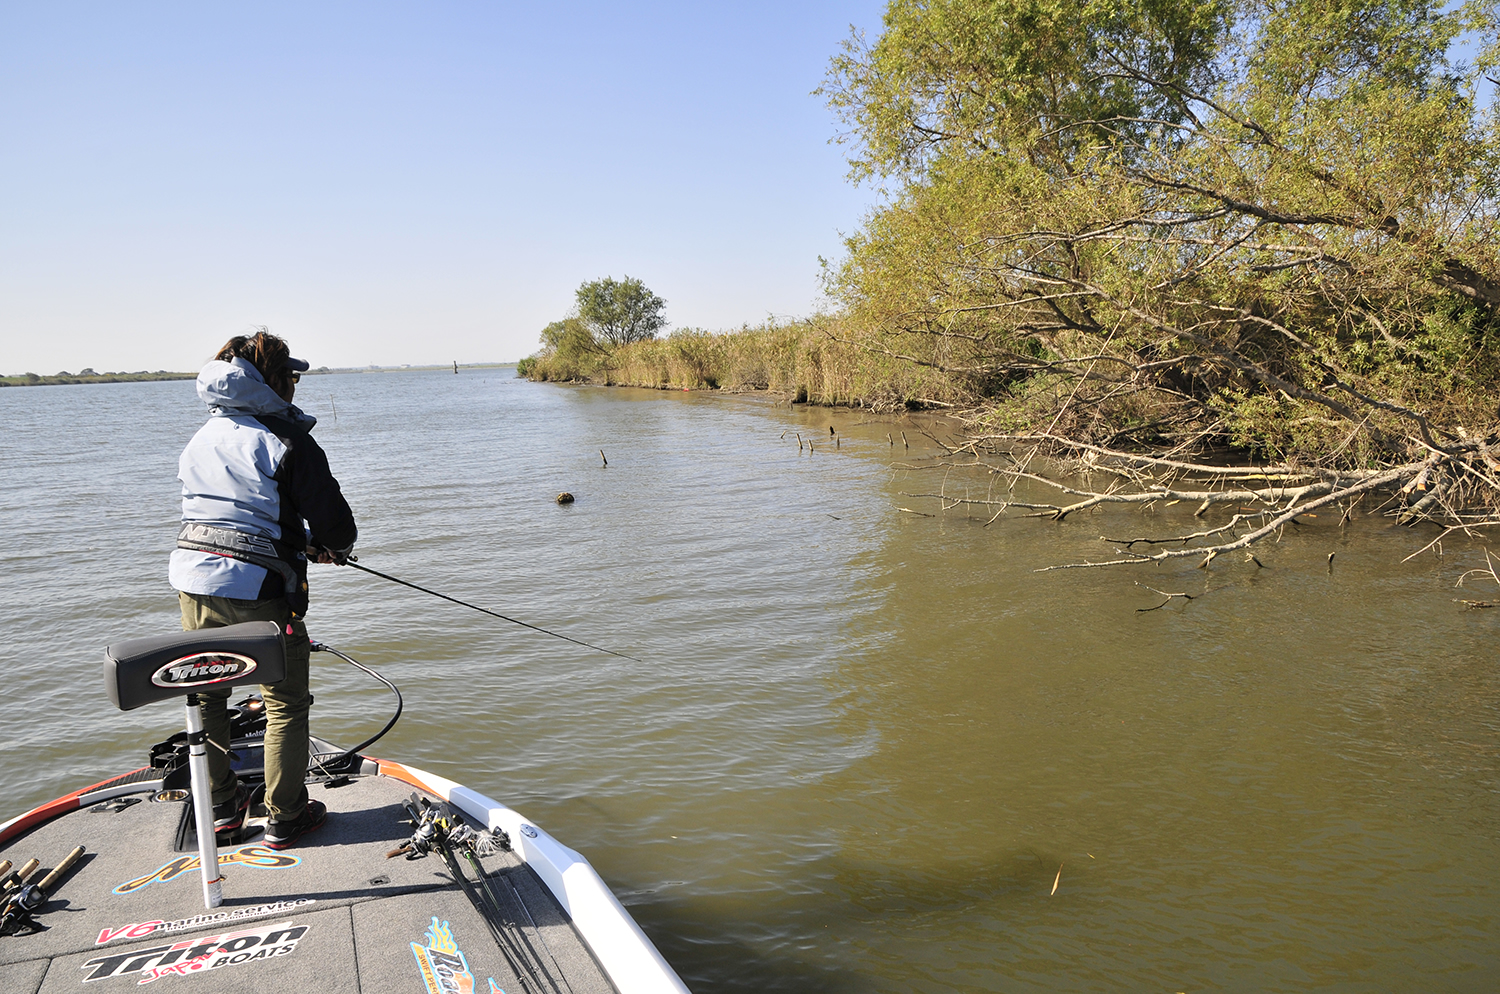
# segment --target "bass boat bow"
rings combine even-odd
[[[514,810],[461,784],[390,761],[313,738],[307,789],[329,809],[327,823],[282,851],[259,842],[266,815],[255,791],[246,827],[237,838],[202,840],[194,774],[203,746],[193,704],[186,708],[188,728],[150,750],[149,765],[70,793],[0,824],[0,970],[7,993],[38,994],[80,990],[100,994],[155,982],[199,994],[235,991],[404,992],[438,994],[686,994],[687,988],[584,858]],[[105,669],[108,693],[122,709],[191,694],[197,688],[261,682],[276,671],[281,637],[272,623],[255,623],[111,645]],[[233,764],[241,781],[254,786],[262,779],[263,708],[253,694],[231,708]],[[218,869],[210,880],[201,871],[206,861]]]

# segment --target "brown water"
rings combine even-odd
[[[1454,598],[1500,598],[1494,584],[1453,585],[1483,554],[1465,542],[1400,562],[1433,534],[1322,516],[1258,551],[1261,562],[1034,573],[1038,566],[1106,555],[1098,536],[1190,525],[1190,509],[1117,510],[1058,523],[949,513],[906,492],[985,493],[994,481],[980,470],[945,468],[915,425],[739,398],[528,384],[497,371],[310,376],[298,391],[360,520],[364,563],[646,661],[599,656],[348,570],[317,568],[310,629],[402,685],[408,716],[374,751],[462,781],[517,807],[589,857],[694,991],[1488,991],[1500,986],[1500,611],[1466,611]],[[202,418],[190,382],[0,390],[0,603],[10,636],[1,650],[0,818],[143,761],[145,747],[174,730],[177,708],[113,712],[99,683],[102,644],[177,627],[164,567],[176,529],[176,454]],[[341,663],[315,656],[316,725],[325,737],[352,742],[385,719],[386,692]],[[1195,595],[1148,613],[1161,599],[1138,584]]]

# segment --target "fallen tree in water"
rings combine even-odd
[[[1429,549],[1454,531],[1469,534],[1500,523],[1494,507],[1500,494],[1500,442],[1471,438],[1401,465],[1364,470],[1307,468],[1288,465],[1229,466],[1203,464],[1112,450],[1059,437],[978,436],[948,453],[1007,458],[1008,465],[983,464],[1015,485],[1024,480],[1058,492],[1059,501],[959,497],[940,492],[905,494],[940,500],[945,507],[978,506],[995,509],[990,522],[1015,509],[1025,516],[1062,520],[1073,514],[1111,504],[1145,506],[1196,503],[1195,518],[1219,504],[1236,508],[1226,523],[1193,531],[1160,536],[1100,537],[1115,548],[1115,558],[1050,566],[1044,570],[1117,566],[1189,558],[1205,567],[1221,554],[1242,550],[1296,522],[1299,517],[1331,507],[1340,510],[1342,522],[1366,496],[1403,523],[1433,521],[1444,525],[1442,533],[1417,551]],[[1050,475],[1030,469],[1040,444],[1076,453],[1065,475]],[[1098,489],[1070,481],[1102,474],[1110,477],[1110,485]],[[1020,455],[1011,447],[1025,442],[1036,443]],[[1141,552],[1137,547],[1172,546]],[[1245,558],[1261,565],[1248,550]]]

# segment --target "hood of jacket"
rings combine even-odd
[[[284,419],[303,431],[311,431],[317,419],[284,400],[268,385],[253,364],[240,357],[227,361],[215,360],[208,363],[197,377],[197,392],[213,417],[254,416],[266,415]]]

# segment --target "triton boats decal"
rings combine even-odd
[[[95,945],[103,945],[118,939],[140,939],[155,934],[168,934],[224,924],[234,921],[245,920],[287,913],[314,903],[316,899],[307,898],[291,901],[282,901],[250,907],[203,914],[173,921],[155,920],[130,923],[101,930]]]
[[[190,687],[208,685],[238,678],[254,672],[257,667],[256,661],[248,656],[227,652],[200,652],[171,661],[158,668],[151,678],[153,684],[160,687]]]
[[[286,869],[300,864],[300,857],[273,849],[266,845],[257,843],[220,851],[218,855],[218,864],[222,866],[234,864],[271,869]],[[132,893],[156,882],[168,882],[186,873],[200,870],[200,860],[197,854],[183,855],[159,867],[151,873],[120,884],[113,889],[113,893],[120,895]]]
[[[166,976],[183,976],[282,956],[293,952],[310,927],[289,921],[248,930],[230,932],[97,957],[82,964],[80,968],[92,971],[82,979],[86,983],[116,977],[134,975],[141,986]]]
[[[474,976],[470,970],[464,953],[458,949],[449,922],[433,917],[426,934],[427,946],[412,942],[411,948],[429,994],[474,994]],[[488,978],[490,994],[505,994],[492,979]]]

